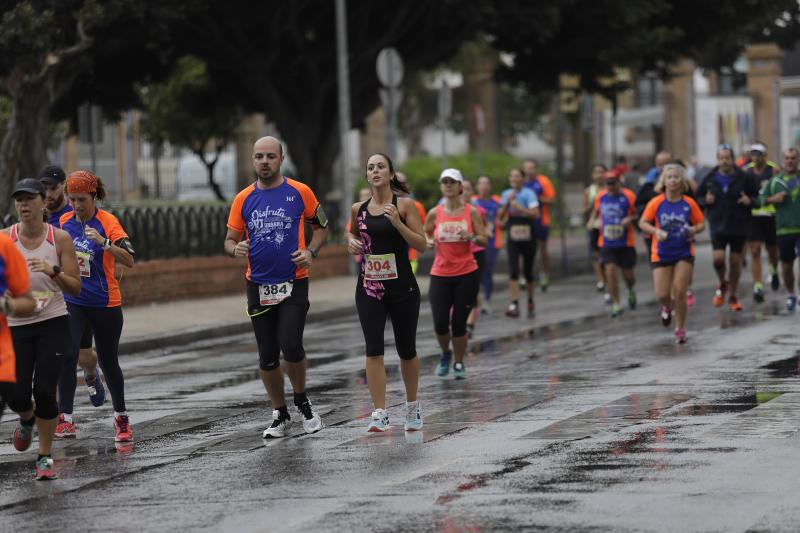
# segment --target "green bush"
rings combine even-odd
[[[494,193],[498,193],[508,187],[507,177],[511,168],[522,166],[522,160],[510,154],[503,152],[486,152],[479,154],[475,152],[465,154],[449,156],[447,163],[449,168],[455,168],[461,171],[465,178],[470,179],[473,183],[479,175],[489,175],[492,179]],[[424,156],[409,159],[399,166],[398,170],[407,176],[414,196],[428,208],[432,207],[440,199],[440,192],[438,180],[442,169],[440,157]],[[552,178],[548,168],[540,164],[538,170]]]

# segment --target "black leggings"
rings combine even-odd
[[[122,307],[95,307],[83,306],[67,303],[70,319],[71,345],[60,374],[59,385],[59,409],[61,413],[72,414],[77,381],[76,370],[78,361],[81,339],[88,321],[94,334],[99,365],[101,368],[112,399],[112,404],[115,412],[125,412],[124,387],[124,378],[119,363],[118,348],[123,325]]]
[[[0,420],[2,420],[2,416],[4,411],[6,402],[10,400],[13,394],[14,384],[8,382],[0,381]]]
[[[248,311],[258,346],[259,356],[259,369],[264,370],[274,370],[280,367],[280,354],[282,350],[285,361],[296,363],[303,362],[305,355],[303,344],[303,335],[306,317],[310,305],[308,299],[308,278],[293,281],[292,295],[275,306],[264,307],[259,304],[259,285],[248,280],[247,285]]]
[[[418,290],[411,291],[401,299],[379,300],[366,294],[362,287],[357,286],[355,300],[360,321],[365,340],[367,357],[382,356],[385,350],[384,337],[384,332],[387,315],[391,318],[394,334],[395,344],[399,357],[404,360],[410,360],[416,357],[416,336],[420,305],[420,294]]]
[[[10,327],[16,356],[16,373],[17,381],[14,392],[9,402],[9,407],[19,413],[30,410],[32,406],[31,395],[35,401],[34,415],[41,419],[48,420],[56,418],[58,414],[56,395],[61,369],[63,365],[64,354],[68,353],[70,345],[70,321],[68,315],[59,317],[32,324]]]
[[[466,335],[466,325],[467,319],[476,300],[479,288],[480,277],[477,270],[465,275],[449,277],[430,275],[429,298],[433,316],[435,331],[437,335],[446,335],[451,329],[451,311],[452,313],[452,337],[461,337]]]
[[[533,282],[533,269],[537,248],[536,241],[514,241],[509,240],[507,246],[510,280],[518,280],[520,275],[519,268],[519,257],[522,256],[523,260],[523,274],[526,281]]]

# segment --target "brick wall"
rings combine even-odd
[[[128,306],[182,299],[228,295],[243,292],[245,284],[246,261],[242,258],[236,259],[224,256],[181,258],[139,262],[131,269],[125,269],[120,283],[124,305]],[[312,277],[319,278],[347,275],[349,257],[345,247],[340,245],[330,245],[323,248],[312,266]]]

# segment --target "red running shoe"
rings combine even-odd
[[[54,436],[60,438],[76,438],[76,429],[75,425],[71,422],[66,421],[63,414],[60,414],[58,420],[56,430]]]
[[[114,426],[116,431],[115,442],[130,442],[133,438],[133,432],[127,415],[120,415],[115,417],[114,422]]]

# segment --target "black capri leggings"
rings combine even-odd
[[[479,288],[480,277],[477,270],[465,275],[449,277],[430,275],[429,298],[433,316],[435,331],[437,335],[445,335],[452,330],[452,337],[461,337],[466,335],[466,325],[467,319],[476,300]],[[451,322],[451,309],[452,311],[452,325]]]
[[[384,333],[387,314],[391,319],[394,335],[396,349],[400,358],[404,360],[410,360],[417,356],[416,345],[416,336],[420,306],[420,294],[418,289],[409,292],[401,299],[381,300],[368,296],[359,284],[356,289],[355,301],[361,325],[365,340],[367,357],[382,356],[385,350]]]
[[[119,363],[118,348],[123,325],[122,307],[93,307],[76,305],[68,302],[67,307],[70,317],[71,346],[63,365],[59,381],[59,409],[61,413],[72,414],[77,381],[76,370],[79,354],[81,339],[88,321],[94,334],[99,365],[101,368],[112,399],[112,404],[115,412],[125,412],[124,387],[124,377]]]
[[[70,323],[68,315],[31,324],[11,327],[11,331],[16,358],[16,375],[17,381],[14,392],[9,402],[9,407],[18,413],[30,410],[32,406],[31,395],[35,401],[35,416],[46,421],[58,417],[58,407],[56,397],[60,374],[63,364],[64,354],[68,353],[70,345]]]
[[[10,400],[13,394],[14,388],[14,384],[8,382],[0,381],[0,420],[2,420],[2,416],[5,408],[6,402]]]
[[[274,370],[280,367],[280,353],[282,352],[286,361],[296,363],[303,362],[305,355],[303,344],[303,335],[306,317],[310,305],[308,299],[308,278],[293,281],[292,295],[276,305],[266,307],[259,304],[259,285],[248,280],[247,285],[248,310],[258,346],[259,356],[259,369],[264,370]]]
[[[507,247],[509,266],[509,274],[511,280],[518,280],[520,275],[519,268],[519,257],[522,256],[523,262],[523,274],[526,281],[533,282],[533,268],[537,249],[537,245],[535,240],[521,242],[508,240]]]

